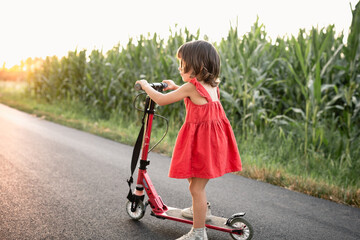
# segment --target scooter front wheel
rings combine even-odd
[[[249,222],[242,218],[238,217],[235,218],[231,220],[229,225],[235,229],[240,230],[240,234],[230,233],[231,237],[236,240],[248,240],[252,239],[253,235],[253,229]]]
[[[132,208],[132,202],[130,201],[129,200],[126,204],[126,210],[128,214],[131,218],[135,220],[139,220],[144,216],[145,212],[145,206],[142,201],[139,201],[135,211],[133,213]]]

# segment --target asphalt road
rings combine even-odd
[[[176,239],[189,230],[189,225],[152,217],[149,210],[138,223],[130,219],[125,210],[126,197],[128,190],[126,180],[129,176],[132,147],[114,142],[106,139],[40,119],[0,104],[0,239],[155,239]],[[360,239],[360,209],[346,206],[294,192],[275,186],[231,174],[212,180],[207,185],[208,199],[212,204],[212,214],[228,217],[237,212],[245,211],[247,220],[251,222],[255,231],[254,239],[325,239],[350,240]],[[183,208],[192,205],[186,181],[167,178],[170,158],[156,154],[150,154],[151,163],[148,172],[159,194],[168,206]],[[228,234],[208,229],[209,239],[231,239]]]

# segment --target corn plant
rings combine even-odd
[[[303,118],[304,124],[304,135],[305,139],[304,146],[304,152],[307,156],[309,140],[308,139],[309,124],[311,124],[312,132],[312,144],[315,148],[317,144],[322,145],[321,139],[323,139],[323,129],[318,129],[318,122],[321,116],[326,99],[329,98],[323,93],[331,86],[323,84],[324,80],[323,78],[326,73],[331,70],[329,66],[339,54],[340,51],[344,45],[340,45],[336,50],[326,53],[326,49],[331,49],[332,46],[331,41],[332,36],[334,36],[333,30],[333,26],[329,26],[325,32],[323,28],[320,32],[317,29],[313,28],[308,37],[304,34],[304,30],[300,31],[298,38],[292,37],[290,48],[292,58],[284,59],[300,91],[296,91],[297,99],[304,103],[304,106],[295,107],[297,106],[290,107],[293,112],[300,113]],[[320,139],[319,143],[316,142]]]
[[[229,115],[236,119],[232,119],[237,130],[241,125],[242,137],[246,139],[248,132],[254,133],[262,128],[261,120],[268,112],[264,107],[267,101],[271,101],[272,96],[270,91],[265,86],[267,83],[272,81],[268,73],[269,67],[272,66],[272,60],[269,54],[270,43],[266,42],[266,33],[263,29],[263,25],[259,25],[257,20],[251,31],[240,40],[237,32],[237,28],[231,28],[227,38],[222,40],[218,47],[222,63],[222,68],[221,72],[222,80],[222,95],[227,104],[226,108],[231,109]]]
[[[344,106],[341,118],[341,128],[345,131],[346,141],[345,155],[351,166],[350,154],[351,144],[360,136],[359,129],[360,123],[359,119],[360,101],[360,47],[360,1],[356,6],[354,10],[352,10],[352,21],[346,47],[345,47],[343,52],[345,60],[343,66],[336,66],[342,70],[340,75],[341,83],[339,93]]]

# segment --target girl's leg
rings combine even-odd
[[[205,222],[207,210],[207,203],[205,187],[209,180],[210,179],[196,178],[190,178],[192,179],[188,179],[189,183],[189,189],[192,196],[193,206],[193,227],[196,228],[204,228],[205,226]]]

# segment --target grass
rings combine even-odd
[[[249,136],[245,142],[239,142],[239,148],[243,162],[244,168],[243,172],[234,173],[250,178],[280,186],[292,190],[308,194],[317,197],[357,207],[360,207],[360,193],[359,182],[348,184],[335,176],[311,170],[311,164],[318,164],[327,159],[313,157],[313,159],[303,161],[297,157],[298,153],[294,149],[300,149],[292,138],[280,137],[275,133],[270,132],[260,135]],[[27,91],[27,87],[26,83],[20,82],[4,82],[0,81],[0,102],[10,106],[29,113],[41,118],[108,138],[112,140],[126,144],[133,145],[136,139],[140,126],[140,118],[138,122],[129,122],[121,115],[114,113],[107,119],[101,119],[96,111],[89,107],[73,101],[47,102],[29,95]],[[178,129],[170,126],[168,135],[161,144],[156,147],[154,151],[170,156],[176,139]],[[152,138],[155,142],[163,135],[163,130],[158,130],[155,125],[152,134]]]
[[[137,134],[141,125],[140,118],[138,122],[130,122],[128,121],[118,114],[113,114],[107,119],[103,119],[99,118],[99,113],[78,102],[68,101],[63,101],[52,103],[28,95],[27,88],[27,84],[23,82],[16,82],[18,83],[0,81],[0,102],[9,106],[41,118],[74,128],[92,133],[112,140],[126,144],[132,145],[136,142]],[[156,151],[159,153],[169,154],[171,149],[170,145],[173,145],[174,139],[174,137],[170,137],[173,141],[169,144],[169,140],[166,140],[156,147]],[[154,130],[152,132],[153,144],[162,137],[163,132]],[[173,136],[174,134],[169,132],[168,136]]]

